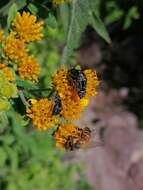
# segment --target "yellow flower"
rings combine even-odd
[[[96,96],[97,94],[97,88],[99,84],[99,81],[96,74],[96,71],[89,69],[83,71],[85,75],[87,80],[86,93],[85,97],[83,98],[89,98],[91,96]]]
[[[43,38],[43,33],[42,35],[41,31],[43,27],[43,21],[37,22],[36,21],[36,16],[32,15],[31,16],[29,12],[24,12],[21,14],[18,12],[16,15],[15,19],[13,23],[13,27],[14,31],[16,31],[19,38],[23,40],[25,41],[23,42],[29,42],[37,40],[41,40],[42,36]]]
[[[56,142],[56,147],[59,148],[65,148],[65,145],[69,137],[76,138],[78,138],[79,134],[78,136],[78,132],[80,128],[76,126],[75,126],[72,124],[63,124],[59,126],[57,130],[56,130],[54,134],[54,138]]]
[[[3,38],[3,34],[4,34],[3,30],[0,30],[0,42],[2,42]]]
[[[32,104],[31,109],[30,107],[27,111],[27,116],[32,119],[33,125],[39,130],[46,130],[52,127],[56,123],[57,119],[56,117],[52,115],[53,111],[53,106],[54,106],[53,102],[49,100],[46,97],[45,99],[41,99],[36,101],[32,101],[31,104]]]
[[[9,82],[6,76],[2,70],[0,70],[0,96],[3,97],[9,98],[13,98],[17,97],[17,88],[15,83]]]
[[[35,58],[31,56],[27,57],[25,57],[20,64],[18,68],[18,72],[21,79],[26,80],[30,80],[34,82],[37,82],[38,80],[38,78],[40,74],[40,67]]]
[[[53,3],[56,4],[61,4],[65,2],[67,0],[53,0]]]
[[[5,75],[9,82],[10,81],[14,81],[15,79],[15,78],[10,68],[5,64],[0,64],[0,70],[2,70],[3,71]]]
[[[4,99],[0,98],[0,112],[9,110],[10,106],[10,104],[7,99],[3,98]]]
[[[26,55],[27,57],[27,50],[25,49],[25,45],[23,41],[19,39],[15,38],[15,34],[12,32],[11,32],[6,39],[4,43],[4,51],[7,57],[11,58],[10,59],[18,62],[22,60],[21,59],[25,57]]]
[[[54,76],[53,81],[55,88],[59,95],[61,99],[62,107],[61,115],[66,119],[77,119],[79,118],[81,113],[84,109],[85,105],[83,103],[80,99],[75,89],[71,84],[70,86],[68,79],[67,80],[67,75],[68,71],[64,69],[60,69]]]
[[[16,84],[9,82],[5,82],[2,87],[0,91],[0,94],[5,97],[10,98],[16,98],[17,96],[17,89]]]

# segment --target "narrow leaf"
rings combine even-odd
[[[18,10],[17,5],[15,3],[10,7],[8,15],[7,22],[8,29],[10,29],[11,24],[15,17]]]
[[[30,3],[27,7],[32,14],[35,15],[38,13],[38,9],[34,4]]]
[[[104,24],[101,20],[95,13],[91,12],[90,13],[90,20],[89,21],[91,25],[99,35],[100,36],[108,43],[111,43],[111,40],[107,30],[106,29]]]
[[[70,56],[72,55],[74,48],[75,50],[78,46],[79,47],[81,35],[85,30],[88,25],[91,25],[101,37],[109,43],[111,42],[109,35],[103,23],[97,15],[96,13],[95,15],[96,9],[96,5],[95,0],[73,0],[72,3],[71,18],[70,23],[68,29],[68,33],[66,42],[61,62],[63,64],[65,64]]]

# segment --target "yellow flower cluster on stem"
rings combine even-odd
[[[27,110],[27,116],[32,119],[33,125],[39,130],[46,130],[54,126],[54,125],[57,121],[57,117],[52,115],[53,111],[53,106],[54,106],[53,102],[49,100],[46,98],[43,99],[31,101],[32,104],[30,108],[28,109]]]
[[[9,82],[10,81],[14,81],[15,79],[14,75],[11,69],[5,64],[2,64],[1,62],[0,66],[0,70],[2,70],[3,71],[5,75]]]
[[[4,51],[6,55],[8,58],[17,62],[20,62],[23,58],[27,56],[27,49],[25,48],[25,44],[22,40],[18,39],[15,37],[15,33],[13,32],[11,32],[5,40],[4,43]]]
[[[62,116],[65,120],[74,120],[80,118],[81,113],[83,112],[85,108],[88,104],[90,95],[91,96],[96,96],[97,94],[97,87],[99,84],[96,73],[95,71],[90,69],[85,70],[81,71],[84,73],[87,82],[85,88],[86,88],[86,92],[84,97],[80,98],[78,94],[77,90],[73,84],[69,81],[69,70],[62,68],[61,68],[54,74],[53,79],[53,83],[55,91],[59,97],[58,100],[59,101],[56,107],[56,109],[61,111],[57,114],[58,117]],[[56,104],[55,99],[53,100],[43,99],[37,100],[33,99],[31,103],[32,103],[32,107],[31,108],[27,110],[27,114],[32,120],[32,121],[36,128],[43,130],[49,129],[51,126],[51,122],[53,123],[56,121],[52,118],[55,118],[55,104]],[[69,134],[71,134],[71,131],[75,131],[76,127],[71,124],[64,126],[62,124],[57,133],[55,133],[55,139],[57,142],[57,146],[62,146],[62,144]],[[63,135],[65,137],[63,138],[59,137],[59,135]],[[23,70],[27,68],[23,66]]]
[[[55,87],[55,89],[58,93],[61,99],[62,107],[61,115],[66,119],[77,119],[80,117],[81,113],[85,108],[88,104],[88,100],[90,96],[96,96],[96,87],[98,86],[99,82],[96,75],[96,72],[89,69],[90,70],[87,70],[83,71],[87,80],[86,93],[85,98],[84,96],[81,100],[80,97],[78,95],[75,87],[69,83],[68,76],[68,72],[67,70],[62,68],[63,69],[58,70],[56,74],[54,75],[53,79],[53,83]]]
[[[36,18],[36,16],[32,15],[28,12],[23,12],[22,14],[18,12],[12,24],[12,29],[13,29],[9,34],[3,41],[3,49],[6,56],[12,61],[13,61],[18,64],[18,73],[21,79],[26,80],[30,80],[37,83],[40,72],[40,67],[35,58],[32,56],[28,54],[28,50],[26,47],[27,43],[35,41],[41,40],[43,36],[42,32],[43,26],[43,21],[38,22]],[[3,34],[4,33],[0,32],[0,41],[1,39]]]
[[[59,69],[55,75],[54,74],[53,81],[55,88],[59,95],[61,99],[62,106],[62,110],[61,112],[62,116],[66,119],[76,119],[80,117],[80,113],[83,111],[84,107],[83,105],[82,107],[81,101],[76,92],[76,91],[73,86],[69,85],[69,83],[67,79],[67,75],[68,71],[64,69],[60,69],[60,71]]]
[[[26,80],[30,80],[34,82],[37,82],[38,81],[38,77],[40,73],[40,67],[35,58],[33,57],[29,57],[31,56],[27,57],[23,58],[23,59],[20,64],[18,68],[18,72],[21,79]]]
[[[25,42],[29,42],[37,40],[41,40],[43,36],[42,32],[43,22],[44,21],[36,22],[37,21],[36,16],[32,15],[31,16],[29,12],[24,12],[21,14],[18,12],[12,25],[13,25],[13,30],[17,33],[17,37]]]

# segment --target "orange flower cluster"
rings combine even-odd
[[[5,64],[0,64],[0,70],[3,71],[3,72],[8,80],[9,82],[10,80],[10,82],[15,80],[14,74],[13,73],[11,69]]]
[[[40,72],[40,67],[35,58],[34,58],[28,54],[28,50],[26,47],[27,43],[40,40],[42,39],[43,35],[42,33],[43,21],[37,22],[36,16],[32,15],[31,16],[29,12],[24,12],[21,14],[18,12],[12,24],[12,30],[6,38],[3,38],[3,33],[4,32],[0,31],[0,41],[2,41],[3,45],[3,50],[6,56],[13,62],[17,63],[18,65],[18,73],[21,79],[28,80],[30,80],[37,83]]]
[[[34,57],[32,57],[28,56],[30,57],[25,57],[22,61],[19,67],[18,66],[18,71],[19,75],[21,78],[21,79],[25,80],[29,80],[37,82],[38,80],[37,75],[38,77],[40,73],[40,69],[39,65]]]
[[[69,84],[67,77],[68,71],[64,69],[62,69],[58,71],[57,72],[53,78],[53,81],[55,88],[59,95],[61,99],[62,103],[62,108],[61,115],[66,119],[78,119],[80,117],[80,113],[82,112],[84,108],[83,104],[82,104],[80,99],[76,92],[76,88],[75,90],[74,86],[70,85]],[[70,105],[70,110],[69,108]]]
[[[56,116],[55,116],[52,114],[53,110],[53,106],[54,106],[53,102],[45,98],[46,99],[35,100],[31,101],[32,106],[30,107],[32,108],[27,109],[27,116],[32,119],[33,123],[33,124],[37,129],[42,130],[46,130],[52,127],[57,121]]]
[[[18,38],[25,42],[29,42],[37,40],[41,40],[43,36],[42,32],[41,34],[43,23],[43,21],[37,22],[35,21],[37,21],[36,16],[32,15],[31,16],[29,12],[23,12],[22,15],[18,12],[13,23],[13,28],[16,33],[17,33]]]
[[[84,97],[82,98],[80,98],[74,85],[71,84],[68,78],[68,70],[64,69],[60,69],[54,76],[53,79],[53,83],[55,87],[55,89],[59,95],[61,99],[62,107],[61,115],[66,119],[77,119],[79,118],[81,113],[85,108],[88,104],[88,100],[90,96],[96,96],[97,92],[96,89],[99,83],[98,79],[97,78],[96,72],[90,69],[83,71],[83,74],[84,72],[87,83],[86,84],[86,92]]]
[[[54,100],[43,99],[37,100],[32,100],[32,105],[27,111],[27,115],[31,118],[33,123],[36,128],[42,130],[46,130],[50,128],[55,124],[60,124],[54,134],[54,138],[56,142],[56,147],[63,148],[67,150],[74,150],[79,148],[83,146],[89,142],[91,136],[91,132],[89,128],[83,128],[83,129],[68,122],[72,120],[78,119],[85,108],[88,104],[90,96],[96,96],[97,92],[97,86],[100,85],[95,71],[90,69],[86,70],[79,70],[79,71],[75,69],[75,75],[72,75],[73,82],[70,78],[70,73],[72,71],[62,68],[57,71],[53,77],[53,84],[56,96],[55,96]],[[79,94],[80,90],[82,90],[83,95],[82,98]],[[58,123],[57,122],[58,119]]]

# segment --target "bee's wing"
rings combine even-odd
[[[100,141],[103,142],[104,140],[104,138],[105,128],[103,124],[105,123],[101,123],[98,125],[93,126],[90,128],[92,132],[91,136],[92,134],[92,140],[96,142],[96,141]]]
[[[99,147],[103,147],[104,143],[101,141],[91,141],[93,140],[90,141],[87,143],[81,146],[81,149],[89,149]]]

